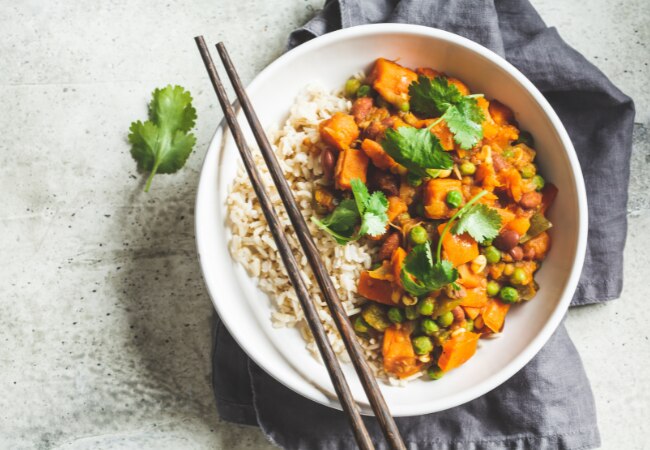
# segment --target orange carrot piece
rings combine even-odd
[[[389,222],[393,222],[399,215],[408,211],[408,207],[406,203],[400,197],[396,196],[388,196],[388,205],[387,214]]]
[[[453,190],[457,190],[462,192],[462,184],[460,180],[448,178],[436,178],[428,181],[424,188],[424,205],[425,215],[432,219],[443,219],[451,217],[456,210],[450,209],[446,202],[446,197],[449,192]],[[461,205],[465,203],[463,201]]]
[[[448,127],[446,121],[441,119],[438,123],[431,128],[431,132],[437,137],[441,144],[444,150],[450,151],[454,149],[454,136]]]
[[[375,166],[381,169],[388,170],[399,165],[393,158],[384,151],[382,146],[375,141],[368,139],[364,139],[361,144],[361,148],[367,156],[368,156]]]
[[[396,63],[382,58],[377,59],[369,77],[369,81],[373,84],[373,88],[388,102],[399,108],[404,103],[408,103],[410,99],[408,91],[410,84],[417,79],[417,74],[411,70]]]
[[[383,338],[382,350],[384,370],[389,373],[401,378],[405,378],[414,374],[421,370],[422,365],[417,359],[411,342],[409,330],[403,327],[399,328],[393,326],[386,329]]]
[[[506,315],[509,309],[510,305],[502,302],[496,299],[490,298],[487,302],[482,311],[482,315],[485,325],[491,330],[496,333],[500,332],[504,324]]]
[[[347,148],[340,153],[335,170],[335,183],[337,188],[342,190],[346,189],[350,189],[352,180],[357,178],[366,184],[366,179],[368,163],[368,157],[360,150],[351,148]]]
[[[514,119],[514,114],[510,108],[501,103],[496,100],[492,100],[489,105],[488,109],[492,118],[496,124],[501,125],[505,125],[512,122]]]
[[[348,148],[359,136],[359,129],[352,115],[337,112],[330,118],[320,123],[319,129],[322,140],[340,150]]]
[[[505,229],[511,230],[517,232],[520,236],[524,236],[530,227],[530,220],[526,217],[519,217],[510,221],[505,225]]]
[[[442,246],[445,257],[448,260],[456,267],[473,260],[475,258],[479,255],[478,243],[466,233],[461,235],[456,235],[448,231],[443,238],[442,242]],[[441,234],[446,224],[442,223],[438,228],[438,232]]]
[[[522,178],[520,173],[517,169],[513,168],[508,168],[510,169],[505,169],[499,172],[498,177],[503,185],[506,187],[508,193],[513,200],[517,202],[521,199],[523,193],[522,186]]]
[[[484,307],[488,300],[485,287],[477,287],[472,289],[466,289],[466,296],[461,299],[460,305],[475,308],[479,308]]]
[[[407,255],[406,251],[402,247],[398,247],[392,254],[391,261],[392,271],[395,283],[401,288],[403,288],[401,277],[401,272],[404,260]]]
[[[457,267],[459,274],[459,278],[458,283],[462,285],[467,289],[472,289],[478,287],[482,285],[485,279],[485,275],[481,274],[476,274],[471,270],[469,262],[461,265]]]
[[[481,308],[477,308],[464,306],[463,308],[466,314],[469,318],[473,320],[476,319],[481,312]]]
[[[443,343],[443,350],[438,362],[438,366],[445,372],[458,367],[463,364],[473,356],[476,350],[480,335],[472,332],[465,332],[451,338]]]
[[[362,296],[370,300],[380,303],[394,306],[395,304],[392,299],[393,290],[391,281],[385,280],[380,280],[372,278],[368,271],[363,271],[360,275],[357,288],[357,293]]]

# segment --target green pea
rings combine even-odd
[[[528,277],[527,276],[526,271],[521,268],[516,268],[513,272],[510,277],[510,281],[514,284],[521,285],[525,284],[526,281]]]
[[[493,297],[494,297],[499,293],[500,287],[499,283],[493,280],[492,280],[490,281],[489,281],[486,288],[486,292],[488,296]]]
[[[515,141],[515,145],[516,144],[522,143],[530,147],[534,146],[534,140],[532,134],[527,131],[521,131],[519,135],[519,138]]]
[[[539,175],[535,175],[532,179],[532,181],[537,191],[538,191],[542,190],[545,185],[545,181],[543,177]]]
[[[423,333],[430,336],[439,331],[439,328],[435,321],[429,318],[426,318],[422,320],[421,324],[421,328]]]
[[[523,166],[520,171],[523,178],[528,179],[534,177],[536,173],[536,169],[534,165],[532,164],[528,164],[524,166]]]
[[[501,300],[507,303],[516,303],[519,299],[519,295],[516,289],[512,287],[508,286],[502,288],[500,292],[500,296]]]
[[[427,374],[430,379],[433,380],[437,380],[443,377],[444,373],[438,366],[434,365],[435,366],[430,366],[427,370]]]
[[[502,157],[508,159],[508,158],[512,158],[514,155],[512,148],[508,148],[504,150],[501,155]]]
[[[353,325],[355,332],[362,334],[363,334],[368,332],[370,327],[361,316],[357,316],[355,320]]]
[[[452,190],[447,193],[446,200],[447,204],[452,208],[457,208],[461,205],[463,198],[462,194],[460,191],[456,190]]]
[[[418,305],[418,311],[421,315],[425,316],[429,316],[433,313],[435,306],[435,301],[434,299],[430,297],[426,297],[418,302],[417,307]]]
[[[399,109],[403,112],[408,112],[410,109],[410,104],[407,102],[403,102],[402,104],[401,102]]]
[[[408,184],[413,187],[417,187],[421,185],[423,181],[421,177],[411,172],[409,172],[406,177],[407,179]]]
[[[466,327],[465,325],[466,330],[470,332],[474,330],[474,322],[473,320],[468,318],[467,320],[466,318]]]
[[[447,312],[443,314],[437,318],[437,322],[440,327],[447,327],[452,324],[454,320],[454,316],[452,312],[451,311],[447,311]]]
[[[355,78],[351,78],[346,81],[344,90],[347,97],[351,98],[355,96],[361,86],[361,82],[357,79]]]
[[[494,264],[498,263],[501,259],[501,253],[497,248],[493,246],[490,246],[485,248],[485,252],[484,254],[488,263]]]
[[[361,85],[356,92],[357,98],[369,96],[371,89],[369,85]]]
[[[417,306],[418,305],[411,305],[405,307],[405,315],[408,320],[413,320],[419,317],[419,312]]]
[[[387,314],[389,319],[392,323],[402,323],[405,319],[405,315],[403,309],[395,307],[390,307]]]
[[[409,237],[413,244],[417,245],[426,243],[428,240],[428,234],[425,228],[419,225],[412,228],[409,233]]]
[[[466,161],[461,164],[460,169],[461,174],[466,176],[473,175],[476,171],[476,166],[472,163],[468,161]]]
[[[415,353],[419,355],[425,355],[431,352],[434,348],[433,343],[429,337],[425,336],[420,336],[413,338],[412,343]]]

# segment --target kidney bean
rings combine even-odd
[[[464,311],[459,305],[452,310],[452,313],[454,317],[454,322],[458,323],[461,322],[465,320],[465,316]]]
[[[336,162],[336,158],[333,151],[329,148],[325,148],[321,153],[321,165],[324,177],[327,182],[332,181],[334,177],[334,173]]]
[[[370,97],[361,97],[354,101],[352,107],[351,112],[354,117],[357,124],[364,122],[371,111],[373,107],[373,99]]]
[[[395,250],[399,247],[401,239],[399,232],[396,231],[389,234],[384,241],[381,246],[377,256],[378,260],[382,261],[390,258]]]
[[[522,260],[524,256],[524,252],[522,247],[518,245],[515,246],[509,251],[510,257],[511,255],[514,261],[518,261]]]
[[[528,192],[523,194],[521,199],[519,203],[522,207],[528,209],[532,209],[536,208],[541,204],[542,200],[542,194],[538,192],[534,191],[532,192]]]
[[[503,251],[508,252],[518,244],[520,237],[519,233],[515,231],[511,230],[503,230],[497,237],[494,241],[494,245],[499,249]]]
[[[524,250],[524,259],[527,260],[534,260],[536,255],[535,249],[530,247]]]

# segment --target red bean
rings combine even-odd
[[[325,180],[329,182],[329,181],[333,180],[335,167],[336,163],[336,159],[334,153],[331,149],[327,148],[321,152],[321,165],[323,173]]]
[[[534,192],[528,192],[523,194],[521,199],[519,203],[522,207],[528,209],[532,209],[536,208],[541,204],[542,200],[542,194],[538,192],[532,191]]]
[[[373,99],[370,97],[361,97],[354,101],[352,107],[351,112],[354,117],[357,124],[364,122],[371,111],[373,107]]]
[[[512,256],[513,260],[518,261],[522,260],[524,256],[524,252],[522,247],[518,245],[514,247],[509,251],[510,256]]]
[[[494,245],[499,249],[503,251],[508,252],[518,244],[520,237],[519,233],[515,231],[511,230],[503,230],[499,235],[494,241]]]

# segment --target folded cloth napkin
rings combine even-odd
[[[613,85],[603,74],[563,41],[554,28],[547,28],[528,0],[328,0],[323,10],[305,26],[291,34],[288,47],[294,47],[309,39],[340,28],[369,23],[390,22],[419,24],[443,29],[469,38],[500,54],[525,74],[543,93],[555,109],[569,133],[579,157],[586,183],[589,208],[589,239],[584,269],[571,305],[595,303],[619,297],[622,287],[622,259],[627,227],[626,208],[634,108],[632,101]],[[396,419],[408,448],[435,449],[583,449],[598,446],[600,442],[592,393],[579,356],[562,324],[546,345],[527,366],[500,387],[469,403],[440,413]],[[219,413],[224,420],[259,426],[272,442],[289,449],[355,449],[353,436],[342,413],[307,400],[278,383],[248,359],[217,318],[213,359],[213,381]],[[367,419],[367,425],[379,449],[387,447],[374,419]]]

